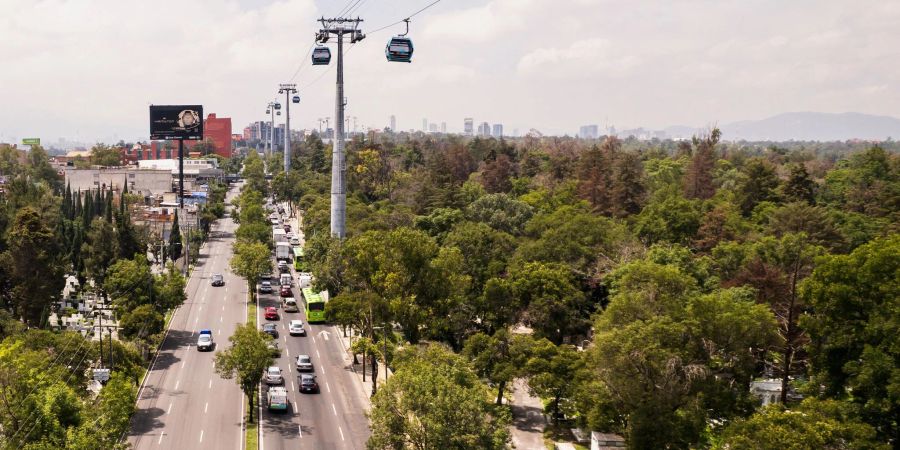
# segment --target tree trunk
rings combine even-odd
[[[377,385],[378,363],[373,353],[371,365],[372,369],[371,368],[372,391],[372,397],[377,393]]]
[[[247,394],[249,405],[249,416],[248,423],[253,423],[254,419],[253,411],[254,411],[254,398],[255,393],[253,394]]]
[[[498,395],[496,401],[496,405],[501,405],[506,384],[506,381],[502,381],[498,383]]]

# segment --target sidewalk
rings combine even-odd
[[[365,376],[363,376],[362,354],[358,359],[359,364],[353,364],[353,355],[349,351],[351,339],[355,337],[352,333],[352,330],[348,330],[348,337],[344,337],[339,327],[333,326],[334,333],[338,336],[342,346],[344,348],[346,355],[345,359],[348,363],[362,388],[367,403],[371,406],[370,398],[372,393],[371,366],[367,363],[365,366]],[[386,368],[384,364],[379,363],[377,377],[376,376],[377,387],[380,388],[386,381],[386,377],[389,376],[386,372]]]
[[[540,399],[530,395],[525,380],[520,378],[513,381],[513,398],[510,405],[513,419],[510,429],[514,448],[528,450],[539,450],[545,448],[543,434],[546,422],[543,413],[543,406]]]

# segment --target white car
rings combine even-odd
[[[264,380],[267,385],[280,385],[284,383],[282,372],[280,368],[276,366],[270,366],[266,371],[264,376]]]
[[[289,324],[289,334],[293,336],[294,335],[301,335],[306,336],[306,331],[301,320],[291,320]]]
[[[309,355],[298,355],[296,362],[297,370],[301,372],[310,372],[314,371],[313,365],[311,359]]]
[[[300,244],[300,242],[298,238],[296,237],[291,237],[289,241],[292,246],[299,246]]]

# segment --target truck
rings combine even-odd
[[[298,275],[298,287],[301,289],[311,287],[312,283],[312,273],[306,272],[300,272]]]
[[[276,260],[283,261],[292,261],[293,259],[292,249],[289,243],[285,241],[281,242],[276,242]]]
[[[288,239],[286,235],[286,231],[282,228],[276,225],[273,229],[273,241],[276,245],[280,242],[288,243]]]
[[[281,386],[275,386],[268,389],[267,396],[267,406],[270,411],[286,411],[288,407],[287,391],[285,387]]]

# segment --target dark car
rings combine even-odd
[[[262,325],[262,332],[268,334],[274,338],[276,338],[280,335],[278,333],[276,324],[272,323],[266,323]]]
[[[278,317],[279,318],[277,309],[274,307],[266,307],[264,315],[265,319],[270,320],[278,320]]]
[[[280,296],[283,297],[293,297],[291,286],[287,285],[282,285],[280,289]]]
[[[272,293],[273,291],[272,285],[270,281],[263,281],[260,285],[259,289],[260,293]]]
[[[220,286],[224,286],[224,283],[225,284],[223,275],[219,274],[213,274],[211,278],[211,285],[215,287]]]
[[[284,231],[287,232],[291,232],[291,225],[287,224],[284,224],[283,227]]]
[[[317,383],[315,375],[307,374],[300,374],[299,377],[299,388],[300,392],[305,393],[319,393],[319,387]]]

